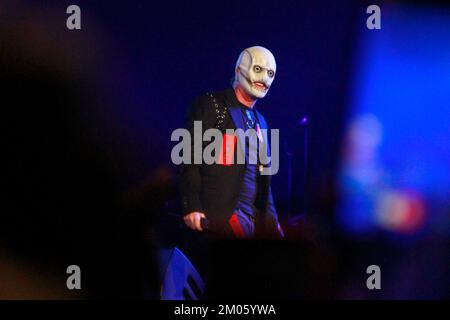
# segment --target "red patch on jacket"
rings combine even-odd
[[[237,137],[234,135],[223,134],[222,138],[222,142],[219,154],[217,161],[217,164],[229,166],[233,164],[235,148],[237,140]]]

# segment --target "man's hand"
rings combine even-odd
[[[201,220],[202,218],[206,218],[204,213],[198,212],[193,212],[188,214],[183,217],[185,224],[190,228],[194,230],[201,231],[203,231],[201,224]]]

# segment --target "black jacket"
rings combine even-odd
[[[182,199],[183,214],[185,215],[195,211],[205,213],[210,223],[209,229],[216,233],[220,234],[235,208],[242,185],[242,181],[245,168],[245,164],[238,164],[233,165],[209,164],[183,164],[181,170],[180,188]],[[255,205],[259,212],[256,224],[256,234],[262,236],[277,236],[278,219],[270,187],[270,175],[258,175],[258,187]],[[202,121],[203,133],[206,129],[214,128],[217,123],[217,115],[213,100],[210,96],[206,94],[195,99],[189,112],[186,127],[190,131],[193,145],[194,121]],[[233,88],[212,94],[220,106],[227,106],[229,111],[225,113],[222,126],[223,132],[227,129],[244,129],[244,122],[242,118],[241,105],[237,99]],[[256,112],[261,129],[268,129],[265,119],[260,113]],[[240,146],[236,142],[235,149]],[[203,147],[210,143],[204,142]],[[266,136],[264,143],[268,141]]]

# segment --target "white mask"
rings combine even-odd
[[[276,68],[276,63],[273,54],[266,48],[258,46],[254,46],[246,49],[241,53],[237,61],[236,66],[235,82],[238,82],[249,95],[255,98],[263,98],[268,91],[274,79]]]

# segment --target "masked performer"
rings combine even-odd
[[[181,191],[184,221],[189,228],[200,232],[206,229],[216,236],[230,238],[246,238],[261,237],[278,238],[283,236],[279,223],[270,187],[271,174],[263,174],[264,169],[270,169],[270,164],[261,164],[259,156],[254,159],[256,154],[270,157],[266,121],[256,108],[257,100],[265,97],[270,88],[276,74],[276,63],[273,55],[268,49],[258,46],[245,49],[240,55],[236,64],[234,81],[232,87],[223,91],[201,96],[195,100],[188,116],[187,127],[193,138],[194,134],[195,121],[201,121],[203,133],[206,129],[214,128],[220,130],[222,135],[221,150],[214,164],[184,164],[181,171]],[[247,138],[241,139],[236,136],[227,134],[228,129],[243,129]],[[236,158],[242,149],[245,162],[241,164]]]

